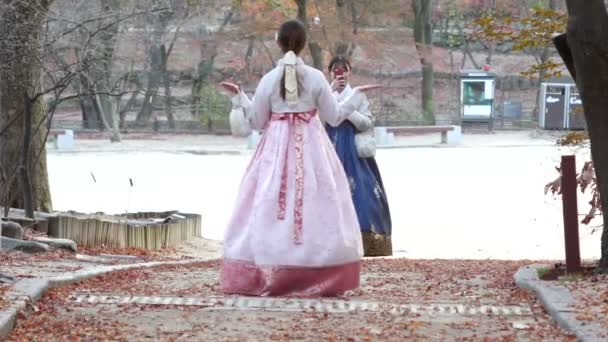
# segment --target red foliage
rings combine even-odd
[[[587,225],[597,216],[602,214],[600,197],[600,193],[598,188],[596,176],[592,161],[589,161],[584,164],[580,174],[577,175],[577,183],[583,194],[587,191],[591,194],[591,200],[589,201],[590,209],[581,222],[586,225]],[[545,194],[550,192],[554,195],[561,195],[561,169],[557,166],[556,169],[560,174],[556,179],[550,182],[545,185]]]

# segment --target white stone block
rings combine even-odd
[[[374,135],[376,142],[376,144],[380,146],[387,145],[388,143],[388,137],[387,128],[385,127],[375,127],[374,130]]]
[[[455,128],[452,130],[447,132],[447,144],[450,145],[457,145],[461,143],[462,141],[462,133],[461,126],[452,126]]]
[[[59,150],[72,150],[74,146],[74,135],[73,130],[66,130],[65,129],[64,134],[59,134],[57,135],[56,144],[56,148]]]
[[[256,149],[261,137],[260,133],[257,131],[252,131],[248,138],[247,148],[250,149]]]

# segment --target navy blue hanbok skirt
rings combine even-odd
[[[326,130],[332,143],[343,166],[349,182],[353,201],[356,210],[363,239],[365,256],[383,256],[392,255],[391,232],[392,226],[389,207],[387,198],[381,177],[375,158],[360,158],[356,150],[354,137],[357,130],[348,120],[337,127],[326,126]]]

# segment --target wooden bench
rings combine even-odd
[[[396,136],[401,135],[417,134],[440,133],[441,135],[441,143],[444,144],[454,145],[460,143],[462,134],[460,126],[452,125],[437,125],[435,126],[403,126],[383,127],[380,129],[385,129],[387,134],[391,133]]]

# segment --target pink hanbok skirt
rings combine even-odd
[[[273,114],[242,181],[234,211],[224,238],[224,258],[221,273],[221,286],[226,293],[257,296],[318,297],[325,296],[336,296],[359,286],[360,264],[363,253],[361,236],[348,182],[341,164],[319,118],[313,112]]]

